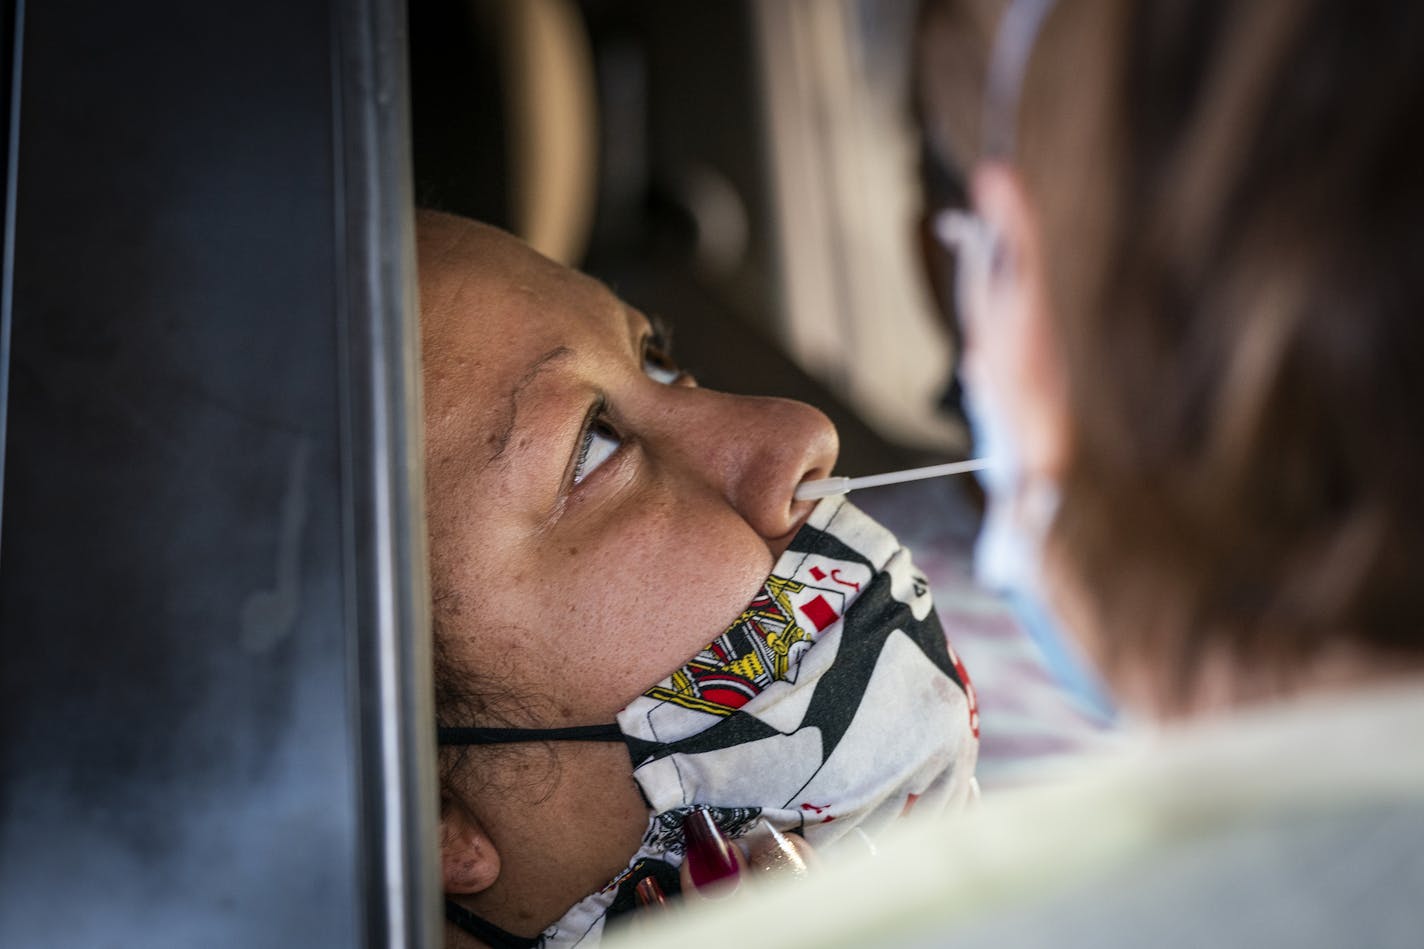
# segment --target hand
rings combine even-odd
[[[743,839],[744,848],[728,838],[716,824],[706,810],[698,808],[687,813],[683,825],[686,855],[680,870],[682,892],[692,899],[718,899],[735,892],[745,878],[783,875],[803,876],[815,859],[813,850],[805,840],[797,834],[781,832],[765,820]],[[639,883],[635,894],[641,906],[663,906],[668,901],[654,878],[648,877]]]

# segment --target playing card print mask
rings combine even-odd
[[[643,844],[620,876],[575,905],[535,941],[511,936],[450,902],[448,918],[493,945],[574,946],[596,943],[608,918],[633,905],[632,890],[643,876],[656,876],[666,891],[677,890],[677,868],[683,860],[682,815],[703,806],[729,837],[741,836],[764,820],[783,831],[800,832],[819,851],[832,849],[849,834],[871,833],[913,808],[926,812],[961,803],[971,795],[979,737],[973,689],[935,614],[927,582],[891,533],[840,497],[822,499],[776,563],[758,594],[721,636],[621,710],[615,724],[559,729],[441,728],[442,745],[551,740],[623,741],[629,750],[635,778],[651,809]]]

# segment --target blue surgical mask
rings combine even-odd
[[[1081,710],[1098,721],[1109,722],[1117,716],[1103,683],[1053,610],[1044,590],[1042,572],[1045,538],[1060,504],[1057,486],[1040,477],[1031,479],[1025,475],[1020,452],[1010,430],[983,386],[970,386],[965,403],[977,455],[991,459],[990,465],[976,474],[987,496],[984,519],[974,550],[975,577],[983,585],[1004,597],[1021,625],[1040,650],[1053,677]]]

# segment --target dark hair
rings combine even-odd
[[[477,671],[454,659],[449,638],[441,621],[435,619],[432,639],[433,687],[437,727],[464,727],[485,723],[488,706],[481,676]],[[453,793],[456,787],[471,780],[469,749],[463,746],[441,746],[438,750],[439,781],[443,793]]]
[[[1088,602],[1107,665],[1146,655],[1182,699],[1205,652],[1222,646],[1258,671],[1284,673],[1340,642],[1417,662],[1424,652],[1424,426],[1424,176],[1424,6],[1381,2],[1192,0],[1062,0],[1043,28],[1024,89],[1017,160],[1040,218],[1055,338],[1067,368],[1071,417],[1069,469],[1050,542]]]
[[[437,593],[432,644],[434,702],[438,727],[529,727],[532,722],[549,720],[551,700],[515,690],[489,671],[499,663],[456,658],[451,619],[443,615],[438,604],[444,600]],[[559,759],[551,742],[534,741],[492,746],[443,746],[438,749],[439,782],[442,795],[453,797],[468,807],[470,797],[476,790],[494,788],[505,794],[516,794],[536,804],[553,792],[560,775]],[[517,767],[491,767],[497,759],[517,759]]]

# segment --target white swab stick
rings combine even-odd
[[[981,470],[990,464],[990,459],[982,458],[854,478],[840,476],[804,482],[795,489],[794,498],[799,501],[812,500],[845,493],[859,488],[874,487]]]

